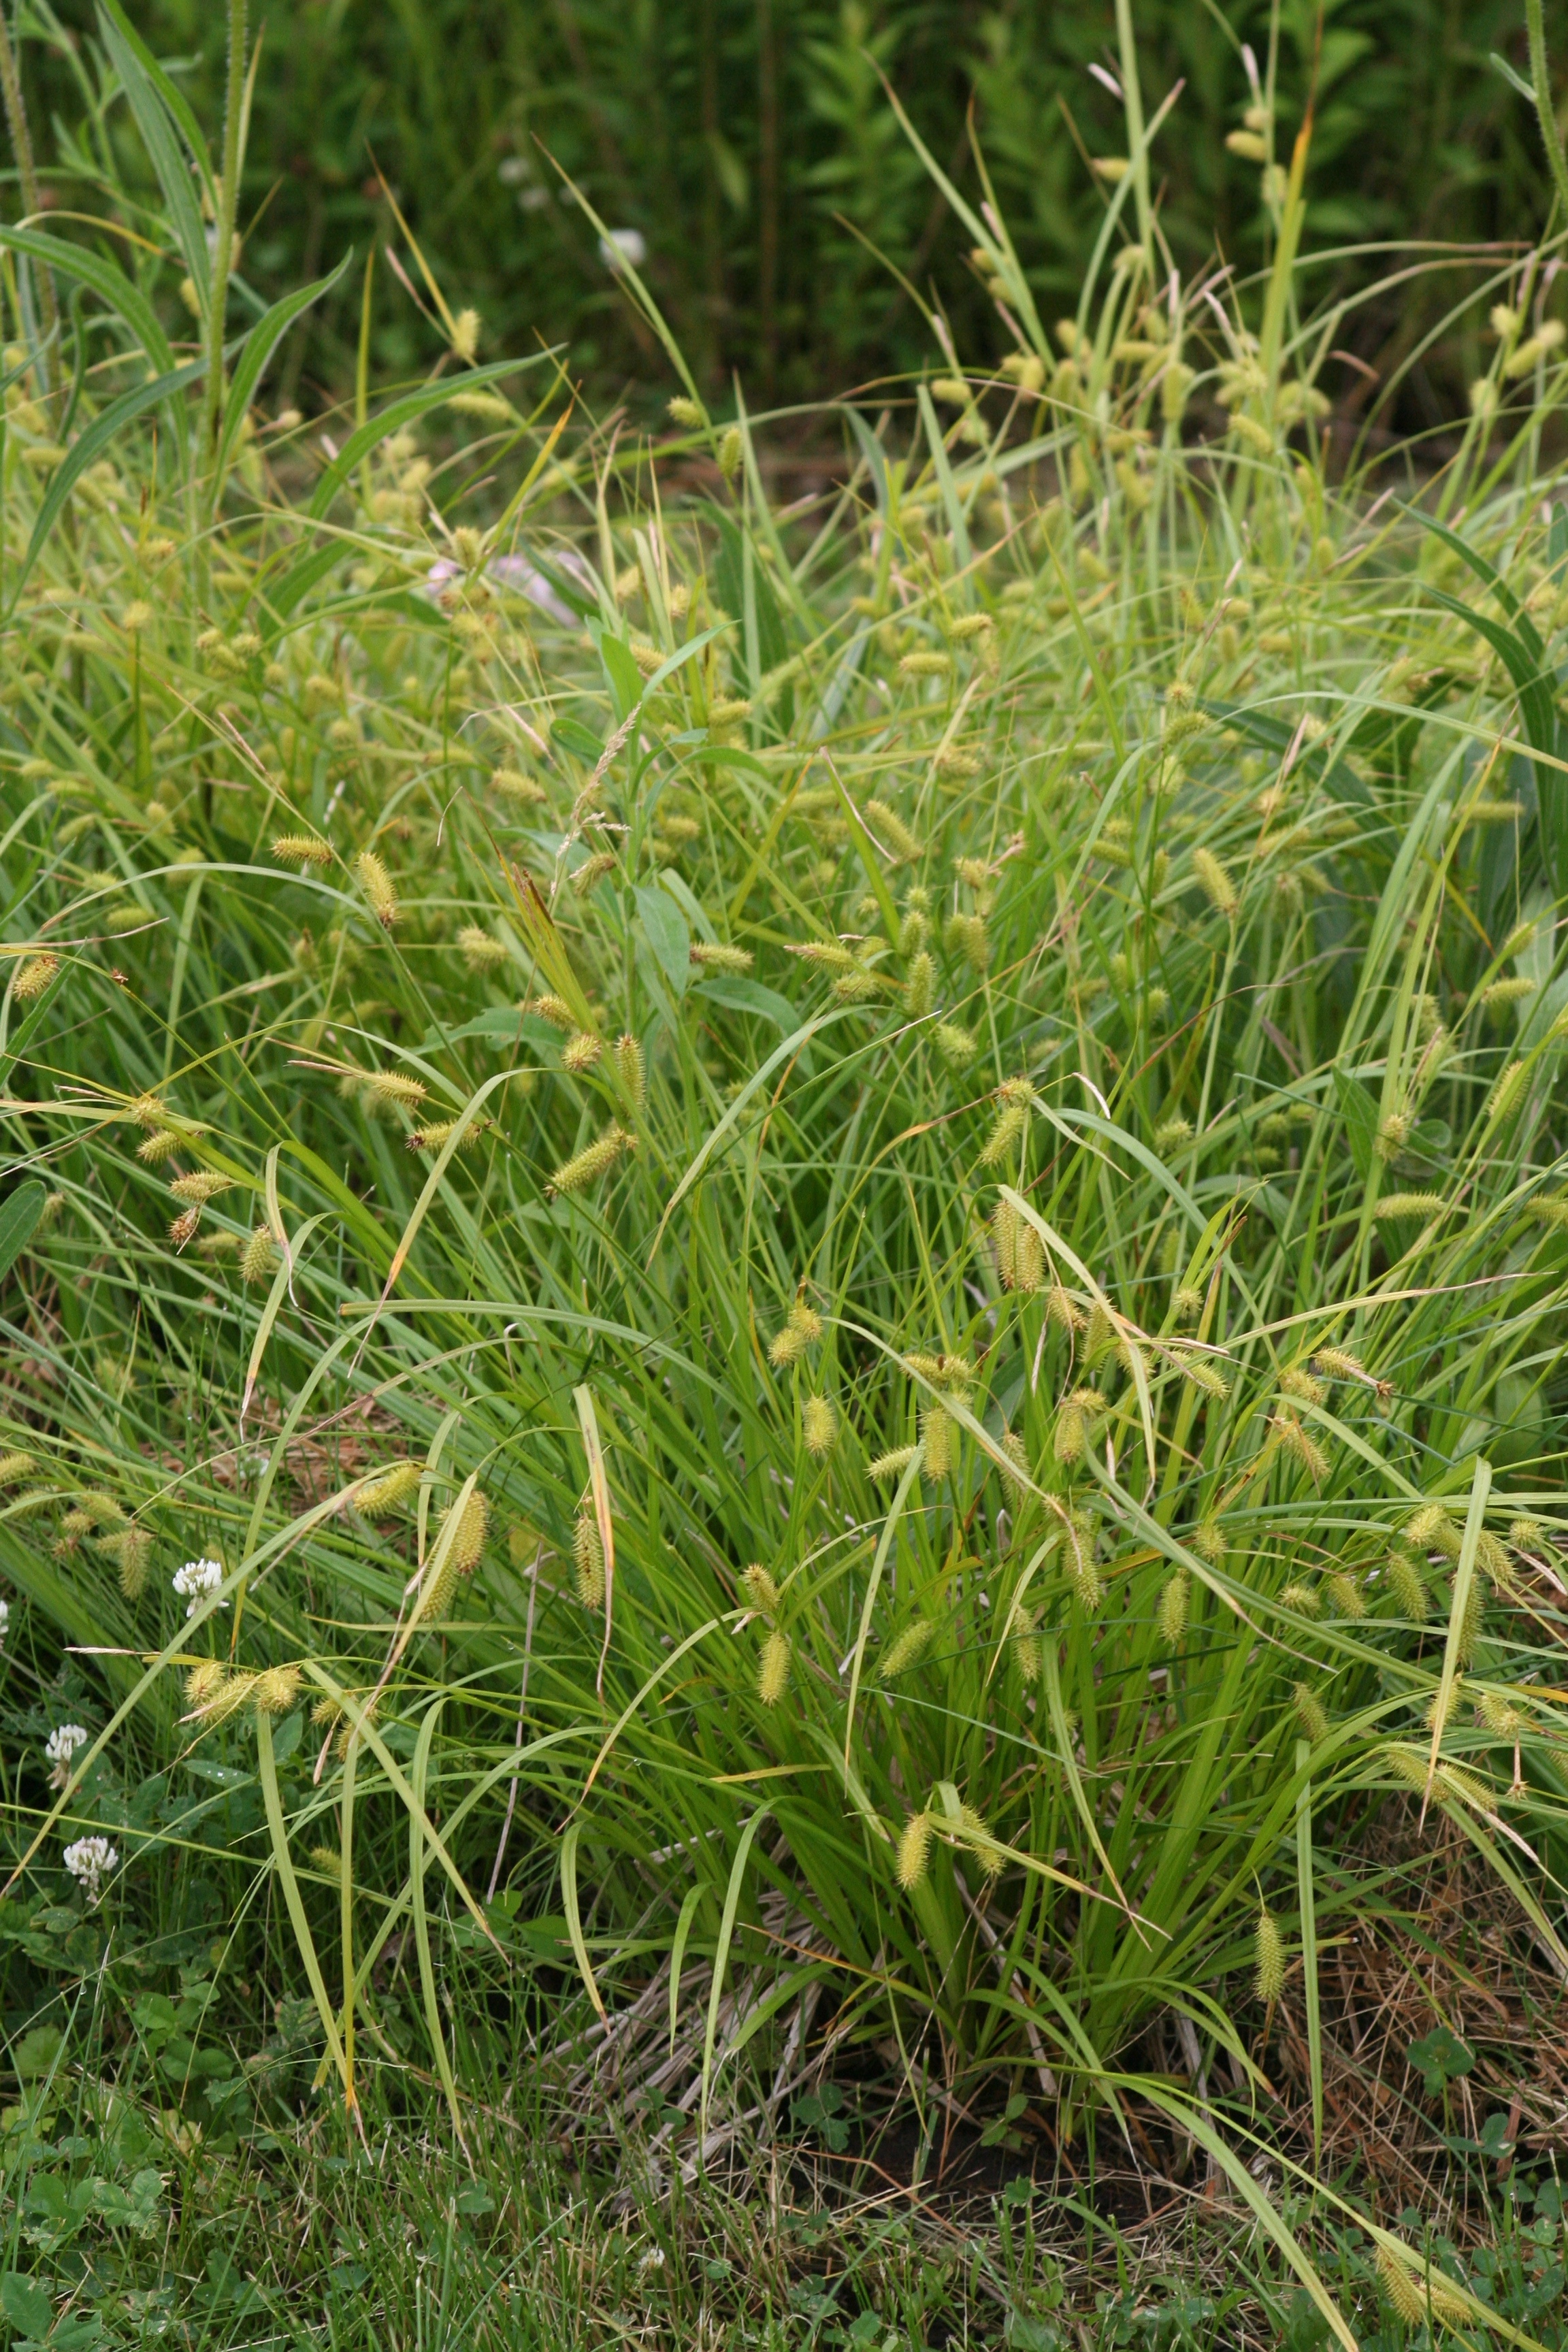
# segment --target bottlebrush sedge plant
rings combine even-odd
[[[3,1671],[67,1656],[93,1727],[51,1810],[22,1782],[7,1814],[16,1871],[58,1892],[69,1839],[114,1834],[94,1914],[154,1934],[190,1871],[216,1872],[235,1937],[310,2002],[320,2083],[367,2135],[393,2096],[379,1988],[394,1951],[411,1993],[401,2028],[462,2129],[464,2024],[549,1961],[530,2028],[539,2061],[566,2070],[605,2018],[651,2019],[573,2121],[590,2137],[650,2079],[691,2092],[663,2147],[700,2161],[764,2082],[794,2080],[826,2027],[980,2099],[1026,2067],[1068,2147],[1139,2106],[1198,2137],[1261,2211],[1249,2151],[1270,2133],[1266,2023],[1359,1919],[1419,1908],[1421,1836],[1457,1822],[1516,1916],[1560,1961],[1561,1321],[1568,1289],[1565,749],[1549,679],[1568,619],[1568,501],[1553,470],[1563,365],[1546,250],[1468,268],[1461,306],[1493,323],[1472,412],[1426,478],[1325,436],[1337,314],[1307,308],[1308,132],[1267,185],[1277,257],[1256,286],[1173,268],[1146,167],[1180,113],[1130,108],[1130,149],[1075,315],[1043,320],[1000,220],[932,171],[993,286],[1003,363],[934,346],[931,378],[822,416],[842,458],[830,491],[779,505],[747,418],[719,436],[632,261],[618,274],[679,383],[672,430],[639,443],[575,410],[563,355],[478,367],[463,320],[433,376],[321,430],[265,413],[267,367],[308,292],[219,348],[236,117],[215,172],[172,85],[106,0],[101,51],[131,99],[200,315],[181,319],[174,264],[34,226],[7,230],[5,776],[7,1334],[0,1551],[11,1612]],[[174,1863],[125,1791],[191,1750],[256,1790],[244,1828],[203,1827]],[[44,363],[45,279],[81,338],[68,397]],[[1184,2090],[1149,2053],[1173,2012],[1206,2055]],[[1372,1824],[1400,1818],[1412,1868],[1365,1861]]]

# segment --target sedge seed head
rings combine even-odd
[[[391,929],[399,919],[400,908],[394,885],[383,860],[374,853],[367,850],[360,853],[354,859],[354,874],[372,912],[383,928]]]
[[[364,1075],[361,1082],[366,1093],[377,1104],[389,1105],[414,1109],[426,1099],[428,1091],[424,1083],[403,1073],[388,1071],[377,1071]]]
[[[904,985],[905,1007],[912,1019],[924,1019],[931,1013],[935,1000],[937,971],[933,958],[924,948],[911,956]]]
[[[476,925],[468,925],[458,930],[457,945],[468,970],[477,975],[498,968],[508,961],[510,952],[505,943]]]
[[[1448,1511],[1441,1503],[1429,1503],[1417,1509],[1403,1530],[1403,1539],[1418,1554],[1438,1550],[1447,1559],[1458,1559],[1460,1549],[1460,1536]]]
[[[561,1051],[562,1067],[572,1075],[583,1075],[595,1066],[602,1056],[603,1041],[591,1031],[579,1031],[568,1037]]]
[[[547,1189],[548,1195],[572,1195],[597,1182],[613,1169],[623,1155],[636,1148],[636,1138],[614,1124],[599,1139],[553,1171]]]
[[[924,1474],[931,1481],[940,1481],[948,1475],[952,1467],[955,1423],[942,1406],[934,1402],[922,1405],[921,1412],[921,1441],[924,1447]]]
[[[762,1614],[770,1617],[777,1615],[781,1603],[781,1596],[775,1581],[769,1570],[760,1563],[752,1563],[742,1573],[742,1580],[752,1608]]]
[[[1330,1465],[1327,1454],[1295,1415],[1285,1412],[1279,1412],[1272,1415],[1268,1425],[1270,1433],[1277,1445],[1301,1467],[1315,1485],[1321,1485],[1329,1475]]]
[[[647,1107],[647,1072],[643,1049],[638,1040],[631,1034],[624,1034],[616,1039],[614,1049],[614,1059],[616,1074],[622,1087],[634,1110],[640,1112]]]
[[[993,1169],[1011,1158],[1016,1145],[1026,1130],[1028,1115],[1025,1109],[1009,1104],[1002,1109],[979,1156],[979,1165]]]
[[[251,1703],[258,1712],[273,1717],[287,1715],[297,1701],[301,1685],[300,1669],[292,1664],[270,1667],[258,1675],[250,1693]]]
[[[1443,1213],[1446,1204],[1442,1195],[1433,1192],[1404,1192],[1384,1194],[1378,1202],[1374,1213],[1378,1223],[1409,1220],[1425,1223]]]
[[[279,1255],[273,1237],[268,1226],[263,1222],[256,1226],[245,1244],[240,1257],[239,1271],[242,1283],[253,1286],[269,1278],[278,1262]]]
[[[901,1476],[914,1458],[916,1448],[910,1444],[884,1453],[874,1458],[868,1465],[868,1475],[876,1482],[884,1483]]]
[[[202,1171],[174,1178],[170,1181],[169,1190],[173,1197],[187,1203],[205,1204],[232,1187],[234,1179],[218,1171]]]
[[[1482,1689],[1475,1694],[1475,1712],[1478,1722],[1497,1738],[1512,1740],[1519,1738],[1527,1727],[1527,1717],[1503,1694],[1493,1690]]]
[[[548,796],[542,785],[523,772],[510,765],[500,765],[493,771],[489,780],[490,789],[500,798],[521,807],[536,807],[544,803]]]
[[[880,1680],[890,1680],[913,1667],[923,1656],[934,1634],[935,1627],[928,1619],[918,1619],[904,1629],[889,1646],[881,1657],[878,1670]]]
[[[457,1518],[447,1559],[458,1576],[471,1576],[477,1569],[482,1556],[488,1528],[489,1508],[487,1498],[477,1487],[464,1504]],[[458,1506],[455,1502],[443,1517],[442,1527]]]
[[[1268,2004],[1277,2001],[1283,1990],[1285,1979],[1285,1958],[1283,1937],[1278,1922],[1266,1906],[1260,1909],[1255,1935],[1254,1993],[1257,1999]]]
[[[595,1515],[586,1511],[579,1514],[574,1528],[574,1560],[577,1595],[583,1606],[590,1612],[596,1612],[605,1604],[605,1575],[604,1551]]]
[[[1304,1683],[1296,1683],[1292,1696],[1293,1709],[1303,1735],[1312,1746],[1319,1745],[1327,1738],[1330,1727],[1327,1713],[1319,1696]]]
[[[897,1853],[896,1873],[900,1887],[910,1892],[922,1882],[927,1870],[931,1835],[931,1822],[929,1813],[922,1811],[911,1816],[901,1833]]]
[[[270,854],[279,862],[298,865],[303,869],[317,866],[323,866],[331,862],[332,853],[329,844],[311,835],[298,834],[281,834],[273,839]]]
[[[1193,853],[1193,866],[1195,878],[1215,909],[1227,920],[1234,919],[1239,908],[1239,898],[1229,873],[1218,857],[1205,847],[1200,847]]]
[[[226,1681],[227,1671],[223,1662],[216,1658],[200,1662],[187,1673],[184,1687],[187,1706],[193,1711],[204,1710],[210,1705]]]
[[[1387,1580],[1390,1591],[1402,1616],[1411,1622],[1424,1622],[1430,1614],[1430,1601],[1426,1585],[1415,1564],[1407,1554],[1396,1550],[1390,1554],[1386,1566]]]
[[[750,951],[725,942],[692,941],[689,955],[692,965],[701,970],[723,975],[744,976],[752,971],[755,956]]]
[[[922,845],[894,809],[880,798],[872,798],[865,804],[865,818],[875,840],[894,865],[912,864],[921,856]]]
[[[830,1400],[821,1395],[814,1395],[805,1399],[802,1408],[802,1437],[806,1450],[816,1461],[825,1461],[832,1452],[837,1436],[837,1420],[835,1407]]]
[[[406,1461],[394,1464],[361,1485],[353,1496],[354,1507],[365,1519],[375,1519],[388,1515],[418,1490],[422,1475],[421,1465]]]
[[[1180,1646],[1186,1633],[1190,1612],[1190,1580],[1185,1570],[1178,1569],[1166,1581],[1162,1590],[1158,1605],[1157,1621],[1160,1636],[1166,1646],[1174,1649]]]
[[[791,1665],[791,1645],[787,1636],[776,1627],[768,1633],[763,1643],[759,1662],[757,1679],[757,1696],[763,1706],[770,1707],[777,1704],[787,1686]]]
[[[577,1028],[576,1016],[564,1000],[554,994],[547,992],[529,1000],[524,1009],[538,1015],[555,1027],[568,1033]]]
[[[1365,1381],[1368,1376],[1361,1360],[1350,1352],[1331,1347],[1318,1349],[1312,1359],[1313,1370],[1324,1381]]]
[[[948,953],[967,962],[976,973],[983,976],[989,968],[991,954],[990,942],[985,919],[981,914],[958,912],[949,916],[943,927],[943,943]]]
[[[1426,2300],[1415,2276],[1390,2247],[1379,2242],[1374,2252],[1374,2264],[1384,2297],[1395,2316],[1406,2328],[1421,2327],[1428,2317]]]
[[[30,1003],[42,996],[55,979],[60,969],[60,958],[51,951],[47,950],[28,957],[22,961],[13,984],[13,993],[18,1002]]]
[[[165,1128],[147,1135],[137,1148],[136,1157],[141,1163],[151,1166],[161,1165],[187,1141],[187,1137],[176,1129]]]

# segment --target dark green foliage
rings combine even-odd
[[[649,278],[700,380],[717,395],[738,368],[757,397],[794,397],[923,362],[931,347],[916,306],[850,229],[874,243],[929,300],[935,273],[963,349],[979,356],[997,341],[982,287],[958,267],[966,243],[898,129],[878,79],[885,72],[938,158],[979,198],[963,123],[972,95],[1000,204],[1036,284],[1053,305],[1075,294],[1105,201],[1084,161],[1124,146],[1117,100],[1087,68],[1117,66],[1113,7],[1036,0],[983,9],[945,0],[399,0],[382,9],[280,0],[268,18],[241,225],[260,215],[242,267],[269,297],[389,239],[416,284],[418,275],[375,181],[379,166],[451,299],[481,309],[491,350],[569,341],[574,368],[594,378],[666,379],[662,360],[617,293],[586,219],[563,194],[552,155],[610,226],[635,227],[647,242]],[[1512,0],[1344,0],[1328,6],[1320,53],[1310,0],[1279,7],[1279,152],[1287,163],[1317,62],[1308,245],[1320,250],[1385,240],[1530,239],[1544,213],[1549,179],[1530,110],[1487,62],[1494,48],[1526,67],[1521,14]],[[1249,97],[1239,41],[1267,68],[1270,11],[1256,0],[1228,8],[1234,40],[1199,0],[1141,0],[1135,10],[1144,86],[1155,104],[1179,77],[1186,88],[1154,153],[1165,231],[1183,272],[1215,253],[1247,269],[1264,258],[1257,168],[1225,149]],[[153,0],[136,18],[158,53],[191,61],[181,78],[205,121],[220,110],[222,17],[195,0]],[[1341,338],[1382,371],[1409,351],[1458,290],[1446,269],[1376,297]],[[356,269],[290,347],[288,396],[350,376],[361,293]],[[384,262],[376,284],[376,368],[398,375],[429,356],[433,337]],[[1373,285],[1388,257],[1360,255],[1311,273],[1310,293]],[[118,162],[143,170],[122,107],[110,119]],[[1416,372],[1409,421],[1436,422],[1434,385]],[[47,75],[72,118],[79,105],[58,56]],[[61,11],[86,34],[85,0]]]

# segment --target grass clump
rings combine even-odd
[[[1311,2169],[1328,2128],[1323,1958],[1369,1923],[1420,1915],[1422,1837],[1462,1835],[1521,1934],[1565,1966],[1555,1913],[1561,1381],[1564,832],[1542,667],[1554,657],[1568,527],[1544,455],[1563,363],[1543,344],[1526,389],[1508,335],[1454,457],[1418,502],[1331,477],[1310,396],[1319,340],[1296,315],[1300,181],[1272,273],[1217,310],[1166,272],[1134,172],[1068,326],[1046,331],[1005,230],[965,208],[1026,362],[1005,418],[943,424],[926,384],[883,419],[848,410],[840,483],[808,511],[772,504],[749,425],[704,478],[574,415],[550,362],[470,375],[514,403],[500,445],[434,440],[447,376],[390,399],[302,485],[248,408],[270,330],[255,327],[215,408],[176,365],[145,384],[160,314],[99,268],[103,352],[68,398],[37,344],[19,354],[8,421],[5,578],[27,650],[5,686],[7,1280],[0,1558],[9,1587],[5,1698],[27,1757],[11,1785],[11,1920],[41,2010],[98,1969],[108,2033],[179,2036],[174,2138],[245,2162],[327,2100],[352,2147],[440,2100],[468,2149],[525,2049],[578,2168],[635,2141],[656,2183],[687,2180],[816,2098],[832,2053],[879,2065],[921,2116],[914,2177],[931,2160],[935,2088],[1013,2135],[1022,2101],[1073,2168],[1138,2121],[1258,2209],[1257,2139]],[[21,268],[82,274],[64,240],[5,231]],[[1276,2225],[1304,2294],[1332,2305],[1300,2235]],[[1396,2288],[1375,2183],[1357,2223]],[[242,2071],[195,2063],[210,2009]],[[148,119],[173,100],[120,34]],[[1504,780],[1526,821],[1471,822]]]

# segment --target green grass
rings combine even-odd
[[[179,97],[108,18],[163,185],[173,263],[138,289],[95,242],[3,231],[19,326],[5,421],[5,2019],[15,2072],[13,2264],[93,2300],[165,2292],[192,2340],[241,2341],[192,2284],[243,2243],[268,2294],[319,2293],[330,2219],[396,2341],[432,2342],[429,2296],[515,2294],[543,2340],[575,2340],[585,2305],[540,2272],[558,2214],[542,2182],[494,2223],[457,2180],[510,2182],[517,2117],[557,2138],[603,2294],[621,2307],[638,2212],[692,2294],[706,2231],[729,2323],[770,2342],[845,2324],[789,2299],[810,2268],[763,2219],[773,2196],[814,2209],[789,2151],[804,2137],[864,2170],[896,2120],[914,2235],[865,2238],[876,2318],[920,2341],[990,2336],[1024,2221],[1008,2206],[948,2260],[925,2206],[953,2120],[1048,2175],[1088,2247],[1058,2296],[1105,2340],[1229,2340],[1226,2297],[1155,2325],[1083,2186],[1124,2162],[1208,2186],[1247,2249],[1247,2326],[1365,2336],[1441,2262],[1491,2244],[1491,2305],[1536,2322],[1557,2287],[1535,2293],[1521,2184],[1550,2190],[1551,2114],[1481,2110],[1456,2035],[1394,2090],[1451,2178],[1426,2210],[1346,2156],[1322,2019],[1347,1937],[1426,1933],[1433,1839],[1459,1839],[1522,1968],[1568,1968],[1561,1935],[1564,964],[1555,913],[1568,866],[1558,694],[1568,536],[1552,456],[1563,363],[1534,260],[1497,277],[1488,373],[1439,477],[1405,452],[1331,472],[1316,434],[1325,321],[1299,309],[1300,185],[1279,193],[1270,272],[1219,307],[1166,271],[1152,175],[1123,178],[1073,325],[1048,337],[1001,219],[965,212],[1017,350],[994,374],[947,357],[884,411],[838,408],[839,483],[791,509],[766,495],[766,422],[712,426],[652,293],[628,281],[684,392],[654,443],[584,416],[554,355],[469,373],[461,319],[440,370],[311,434],[247,404],[291,321],[263,320],[213,399],[195,380],[227,330],[200,207],[238,177],[182,163]],[[62,1723],[89,1734],[50,1788],[42,1745]],[[1287,2019],[1306,2056],[1297,2119],[1281,2097]],[[115,1848],[99,1888],[64,1853],[92,1835]],[[47,266],[67,331],[40,342]],[[1482,2324],[1452,2286],[1436,2322]]]

